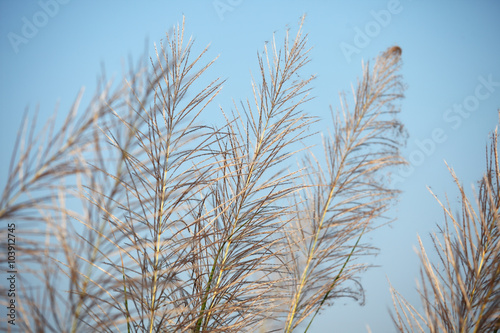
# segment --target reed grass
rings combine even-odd
[[[15,151],[0,205],[0,220],[18,221],[18,249],[20,265],[19,326],[24,332],[214,332],[295,331],[302,322],[312,322],[323,307],[342,297],[363,298],[359,275],[369,266],[359,259],[374,252],[373,245],[363,242],[363,235],[387,221],[382,218],[399,192],[387,186],[390,169],[405,162],[398,151],[405,139],[404,126],[396,119],[404,88],[399,71],[401,64],[401,49],[395,46],[377,56],[373,66],[366,62],[351,98],[342,92],[338,111],[332,111],[332,134],[324,139],[324,156],[314,156],[306,144],[318,135],[310,130],[318,118],[305,112],[314,76],[304,74],[310,50],[301,23],[295,37],[288,32],[281,43],[275,39],[258,59],[259,71],[252,84],[253,96],[228,110],[220,109],[227,121],[219,126],[206,126],[201,118],[225,82],[217,78],[203,85],[207,71],[215,60],[204,62],[204,53],[192,55],[192,41],[184,36],[184,22],[167,35],[165,43],[155,47],[156,57],[131,67],[123,84],[102,83],[89,106],[78,119],[80,94],[60,129],[54,130],[54,120],[48,121],[45,140],[35,140],[35,130],[23,125]]]
[[[486,171],[483,177],[478,183],[478,191],[474,197],[468,196],[453,169],[448,167],[459,192],[462,207],[459,212],[453,213],[449,201],[443,202],[434,196],[443,209],[445,220],[438,232],[431,235],[435,251],[440,261],[431,262],[422,241],[419,236],[420,249],[419,253],[422,265],[421,272],[421,307],[417,308],[404,299],[395,289],[391,287],[395,311],[392,318],[399,332],[498,332],[500,325],[500,221],[499,217],[500,199],[500,172],[498,154],[498,129],[496,129],[486,150]]]

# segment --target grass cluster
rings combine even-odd
[[[396,118],[404,87],[400,74],[401,50],[397,45],[380,54],[372,64],[366,63],[351,96],[340,94],[340,107],[332,110],[331,134],[323,137],[324,154],[316,157],[308,147],[316,117],[305,112],[313,76],[304,74],[304,66],[309,62],[307,40],[300,27],[294,37],[287,32],[281,44],[274,39],[258,59],[259,71],[252,84],[253,96],[235,104],[232,110],[219,110],[226,121],[218,126],[205,125],[201,119],[225,81],[215,79],[200,87],[201,79],[215,60],[204,62],[204,53],[192,55],[192,39],[185,40],[183,24],[167,35],[166,42],[156,48],[156,57],[131,67],[123,86],[103,81],[87,109],[80,113],[80,94],[60,128],[51,119],[39,134],[27,119],[21,129],[0,204],[0,221],[18,221],[17,248],[19,267],[18,326],[25,332],[280,332],[307,331],[317,314],[340,297],[364,298],[359,276],[369,266],[358,259],[374,252],[374,246],[364,243],[362,236],[380,224],[399,191],[388,187],[391,169],[405,163],[398,150],[405,140],[403,125]],[[479,212],[474,212],[464,196],[464,218],[460,221],[445,209],[450,221],[443,229],[444,241],[435,240],[446,271],[438,274],[423,252],[423,277],[427,277],[423,297],[426,312],[421,316],[394,291],[397,306],[395,321],[401,332],[427,326],[437,331],[484,332],[484,327],[498,327],[498,193],[498,160],[495,144],[487,178],[481,183]],[[461,237],[450,238],[451,226]]]
[[[439,226],[439,232],[432,235],[433,244],[439,258],[439,262],[431,262],[419,236],[420,249],[419,254],[422,262],[421,275],[421,310],[410,304],[395,290],[391,288],[394,302],[395,314],[393,318],[399,332],[491,332],[496,333],[500,328],[500,175],[498,152],[498,127],[492,135],[491,143],[486,152],[486,172],[478,184],[478,191],[473,198],[467,196],[463,186],[452,169],[449,170],[459,190],[462,208],[454,214],[448,200],[444,203],[437,199],[444,212],[445,223]]]

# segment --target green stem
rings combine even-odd
[[[333,289],[336,283],[340,278],[340,277],[353,254],[358,245],[361,238],[365,231],[366,227],[365,225],[362,232],[358,238],[350,253],[348,257],[344,263],[340,271],[335,278],[330,287],[328,291],[323,298],[319,306],[315,312],[304,332],[304,333],[308,333],[307,332],[309,328],[316,316],[319,312],[320,309],[327,299],[330,293]]]

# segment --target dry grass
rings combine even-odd
[[[77,119],[78,102],[59,131],[54,134],[50,120],[45,141],[34,140],[34,131],[21,132],[20,155],[14,157],[0,206],[0,220],[17,221],[17,250],[21,283],[18,301],[18,325],[26,332],[215,332],[292,331],[307,319],[311,322],[324,305],[340,297],[363,298],[358,276],[368,266],[356,259],[372,252],[372,245],[361,242],[361,237],[375,227],[398,193],[386,185],[391,168],[405,162],[398,153],[405,136],[401,125],[395,118],[403,89],[399,74],[401,49],[394,46],[365,67],[351,99],[342,93],[340,110],[332,113],[333,134],[324,140],[324,157],[315,157],[306,149],[296,149],[311,137],[310,126],[317,120],[303,111],[314,76],[303,75],[309,52],[301,26],[294,38],[287,33],[281,45],[275,40],[258,60],[260,70],[253,82],[253,97],[234,106],[231,112],[221,110],[227,122],[217,128],[203,125],[200,116],[220,90],[222,82],[217,79],[200,89],[201,77],[214,61],[202,64],[202,55],[191,56],[192,41],[184,38],[184,24],[168,35],[148,67],[143,62],[132,68],[124,85],[112,93],[110,84],[102,87],[82,118]]]
[[[490,147],[486,154],[487,168],[484,176],[479,183],[479,193],[472,199],[468,197],[453,170],[450,171],[459,191],[462,205],[461,213],[453,213],[449,203],[444,204],[436,198],[443,209],[446,221],[439,229],[439,234],[432,234],[432,240],[440,261],[436,263],[431,263],[420,238],[421,276],[421,297],[423,310],[419,311],[405,300],[398,292],[392,289],[395,311],[393,318],[397,328],[401,332],[497,332],[500,327],[500,222],[499,214],[500,202],[500,172],[497,145],[498,135],[496,130],[492,136]]]
[[[404,163],[398,151],[404,132],[400,123],[393,116],[398,112],[393,103],[403,97],[401,79],[398,73],[400,65],[400,55],[391,48],[376,59],[373,70],[368,65],[364,68],[363,77],[354,92],[354,105],[350,107],[346,97],[342,95],[341,111],[333,116],[333,135],[324,140],[324,162],[313,156],[306,163],[307,174],[303,182],[308,185],[296,195],[295,215],[286,231],[293,278],[290,285],[292,298],[287,320],[286,331],[290,332],[314,312],[314,317],[327,300],[342,297],[363,298],[361,286],[355,278],[367,265],[351,263],[357,257],[368,254],[372,250],[369,245],[360,243],[361,236],[373,227],[373,222],[385,212],[398,192],[387,187],[388,181],[384,176],[388,168]],[[346,287],[348,281],[355,282],[354,288]]]

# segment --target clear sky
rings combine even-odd
[[[40,105],[40,119],[47,119],[59,101],[61,114],[68,109],[82,86],[86,87],[85,103],[93,93],[97,76],[103,62],[109,77],[120,78],[122,66],[131,54],[135,59],[143,52],[146,38],[151,52],[153,42],[159,42],[167,31],[185,15],[187,34],[194,37],[198,48],[211,44],[207,59],[221,55],[210,74],[228,79],[211,112],[217,112],[217,103],[230,110],[232,99],[246,98],[250,90],[250,70],[256,68],[256,55],[275,31],[280,38],[288,27],[295,29],[301,14],[307,14],[304,29],[309,35],[311,62],[304,72],[319,75],[313,84],[315,100],[307,106],[306,112],[329,120],[329,105],[338,106],[338,90],[348,90],[361,72],[361,61],[370,59],[391,45],[398,44],[403,50],[403,75],[408,86],[401,116],[410,136],[404,155],[411,162],[411,169],[402,170],[395,185],[404,191],[391,215],[399,219],[389,227],[383,227],[366,237],[382,251],[371,262],[377,266],[366,273],[362,280],[366,293],[365,306],[360,306],[349,300],[340,300],[315,321],[314,332],[367,332],[367,325],[376,333],[394,332],[388,309],[392,307],[387,279],[413,303],[418,303],[414,280],[418,277],[419,262],[414,250],[419,233],[429,245],[428,233],[443,221],[443,213],[426,188],[428,184],[442,199],[446,191],[458,211],[457,194],[443,160],[452,166],[468,189],[480,177],[484,169],[485,146],[488,136],[498,122],[497,110],[500,106],[500,2],[496,1],[320,1],[253,1],[247,0],[165,1],[98,1],[58,0],[58,7],[46,5],[52,0],[30,1],[0,1],[0,128],[1,146],[0,185],[4,185],[11,151],[23,112],[28,105],[33,110]],[[28,25],[38,23],[36,30],[30,30]]]

